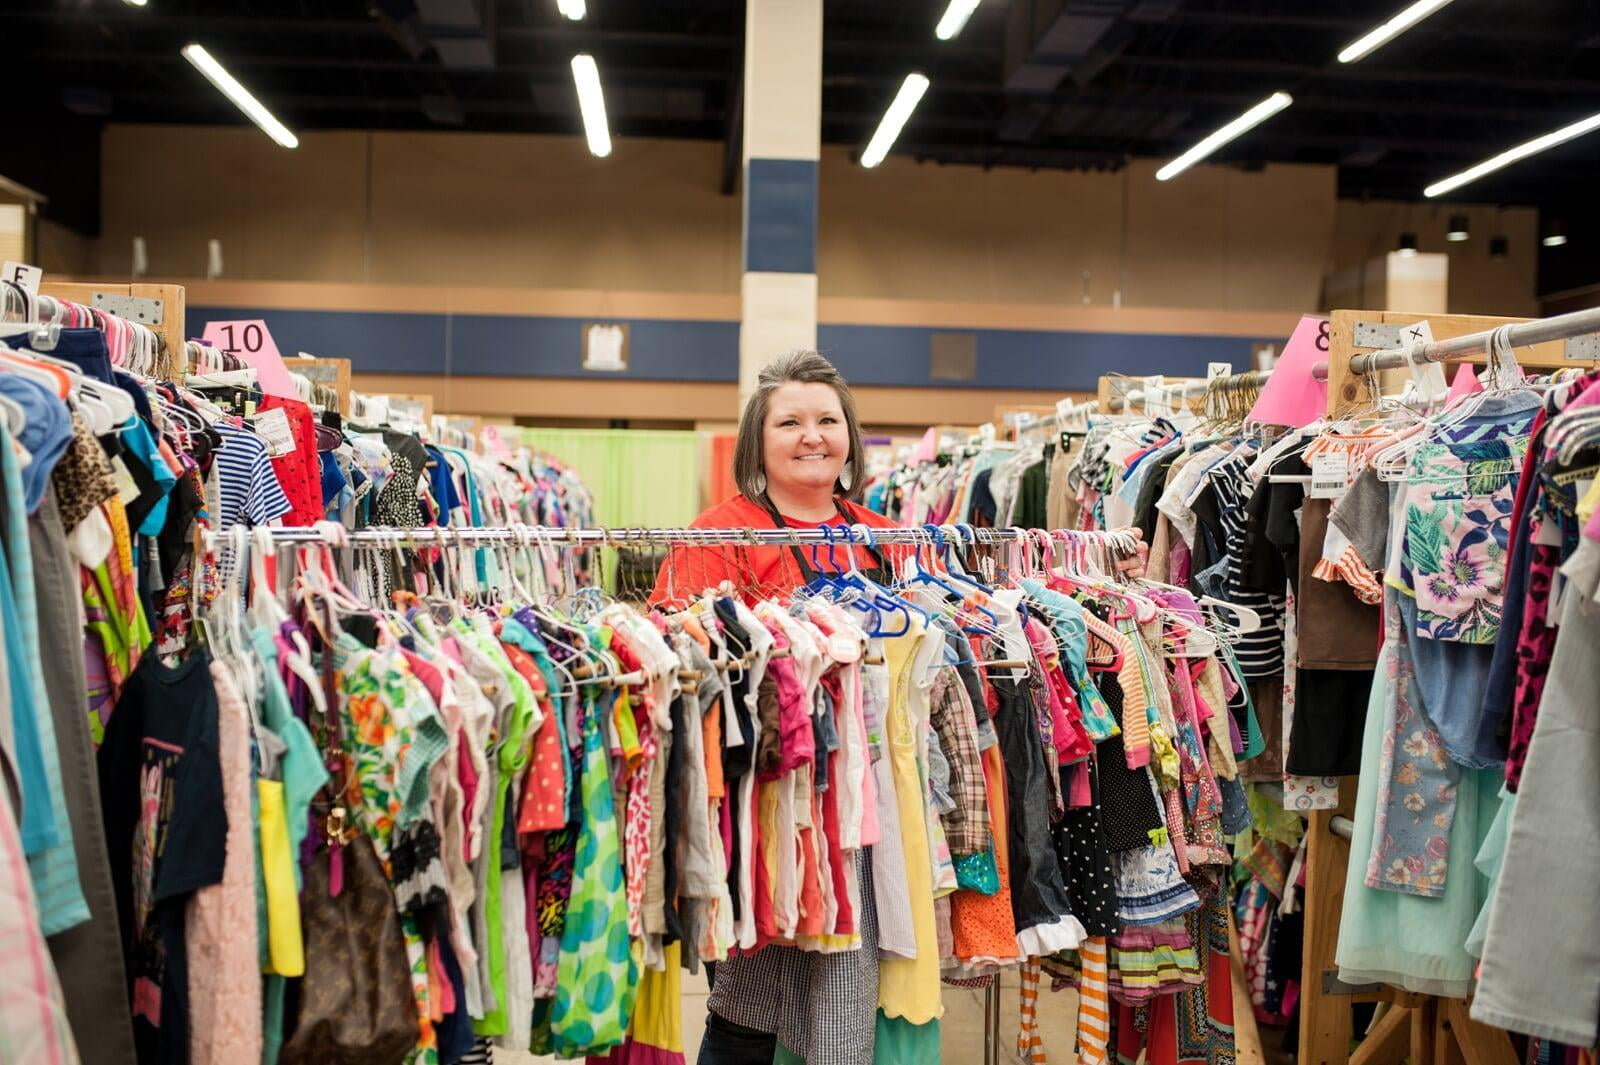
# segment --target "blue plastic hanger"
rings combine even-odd
[[[943,531],[936,525],[926,524],[921,527],[928,536],[929,565],[919,565],[915,574],[908,580],[907,584],[922,584],[937,587],[966,607],[977,611],[989,619],[991,629],[976,629],[965,627],[966,631],[991,634],[999,629],[999,619],[993,612],[979,604],[967,602],[970,593],[946,581],[933,572],[931,564],[936,552],[942,551],[946,546]],[[987,594],[987,590],[969,580],[968,584]],[[922,556],[919,545],[917,556],[920,564]]]
[[[859,569],[855,550],[854,530],[859,527],[869,548],[876,552],[876,539],[869,526],[862,524],[841,530],[850,545],[850,568],[844,579],[846,584],[858,590],[872,602],[876,618],[877,630],[869,634],[874,636],[893,637],[903,635],[910,631],[912,611],[921,617],[925,625],[931,622],[931,616],[926,611],[866,577]],[[883,611],[898,614],[904,618],[904,624],[900,629],[891,632],[882,628]]]

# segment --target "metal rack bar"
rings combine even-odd
[[[374,528],[352,532],[325,523],[321,526],[268,529],[275,544],[316,544],[403,547],[478,546],[492,544],[571,546],[610,546],[637,543],[675,543],[687,545],[711,545],[726,544],[760,546],[926,545],[942,538],[954,545],[1014,542],[1026,535],[1023,530],[940,526],[873,528],[846,525],[784,529],[708,528],[568,528],[547,526]],[[1057,533],[1091,542],[1112,537],[1112,533],[1065,531]],[[204,534],[210,543],[225,544],[229,534],[208,531]]]
[[[1095,413],[1100,405],[1097,399],[1090,399],[1073,405],[1065,410],[1059,410],[1055,413],[1038,419],[1034,419],[1018,425],[1018,434],[1023,435],[1039,432],[1056,430],[1068,420],[1083,414]]]
[[[1403,368],[1411,363],[1440,362],[1487,353],[1494,329],[1420,345],[1410,349],[1398,348],[1354,355],[1349,364],[1352,373],[1365,374],[1387,369]],[[1507,341],[1516,348],[1600,332],[1600,306],[1507,326]],[[1314,368],[1321,367],[1326,375],[1326,363],[1318,362]]]
[[[1205,395],[1209,389],[1214,387],[1226,390],[1252,387],[1265,383],[1271,375],[1271,370],[1259,370],[1229,375],[1220,379],[1221,384],[1203,380],[1190,382],[1162,389],[1160,395],[1186,399]],[[1111,396],[1107,405],[1114,413],[1119,407],[1127,407],[1146,398],[1144,389],[1135,389],[1121,396]]]

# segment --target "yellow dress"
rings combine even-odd
[[[926,667],[929,653],[937,654],[939,635],[929,638],[923,625],[915,619],[908,634],[884,640],[891,681],[890,699],[884,726],[901,828],[901,837],[917,951],[915,959],[885,958],[879,963],[879,1006],[886,1018],[898,1018],[915,1025],[926,1024],[942,1016],[939,950],[934,906],[930,841],[926,830],[924,770],[917,757],[919,732],[926,727],[924,706],[920,722],[912,690],[919,672]]]

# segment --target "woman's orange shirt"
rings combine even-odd
[[[725,581],[751,598],[786,595],[806,582],[789,546],[726,545],[705,547],[681,545],[672,549],[659,571],[656,586],[650,598],[651,604],[690,600]],[[772,529],[776,525],[767,509],[739,494],[702,512],[691,524],[690,528],[743,529]],[[832,562],[826,545],[817,550],[815,564],[809,545],[799,549],[807,562],[823,572],[849,568],[845,547],[834,547]],[[851,524],[864,524],[873,528],[897,528],[893,521],[856,503],[840,499]],[[886,562],[894,562],[910,550],[904,547],[879,547],[876,552]],[[866,547],[856,547],[856,566],[865,570],[878,564]],[[789,528],[812,529],[819,524],[784,516]],[[825,524],[836,527],[848,523],[837,513]]]

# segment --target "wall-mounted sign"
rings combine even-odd
[[[583,370],[602,372],[621,372],[628,368],[630,328],[627,324],[591,322],[585,324],[583,335]]]

